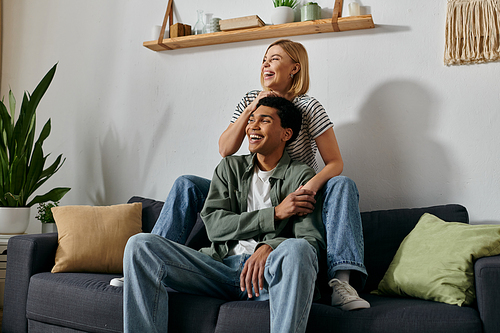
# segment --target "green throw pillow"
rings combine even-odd
[[[374,294],[390,296],[407,296],[458,305],[470,305],[475,298],[473,263],[481,257],[491,256],[500,254],[500,225],[472,225],[455,222],[446,222],[433,215],[425,213],[415,227],[402,242],[388,269]]]

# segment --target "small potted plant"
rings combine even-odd
[[[294,21],[294,10],[298,4],[298,0],[273,0],[274,7],[274,11],[271,17],[272,24],[279,24],[290,23]]]
[[[57,228],[55,222],[51,208],[59,206],[59,202],[45,202],[43,203],[39,203],[37,208],[38,212],[35,218],[39,220],[42,224],[42,233],[57,232]]]

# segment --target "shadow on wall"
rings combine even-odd
[[[455,173],[456,165],[451,164],[444,148],[431,137],[437,110],[437,102],[432,93],[416,83],[408,81],[391,81],[380,86],[369,96],[360,111],[358,123],[335,126],[335,131],[338,138],[345,164],[343,174],[353,179],[357,183],[360,194],[360,207],[362,211],[395,208],[426,206],[449,203],[450,181]]]
[[[99,170],[97,162],[93,167],[97,167],[94,172],[100,173],[99,177],[102,177],[102,182],[100,188],[92,188],[87,194],[92,202],[96,205],[104,205],[124,203],[131,197],[141,193],[154,191],[157,184],[151,184],[151,170],[155,160],[158,155],[158,143],[164,141],[164,137],[167,131],[165,129],[168,122],[169,112],[164,112],[157,122],[154,131],[150,125],[144,124],[144,126],[137,124],[138,131],[134,134],[118,133],[114,126],[110,126],[103,138],[100,141],[97,155],[101,157]],[[148,139],[142,138],[139,131],[144,128],[151,128],[151,134]],[[135,192],[129,192],[131,188]],[[158,125],[163,123],[163,127]]]

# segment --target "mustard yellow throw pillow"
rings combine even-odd
[[[97,207],[87,206],[63,206],[51,208],[57,226],[58,234],[58,246],[52,273],[65,272],[123,273],[123,255],[126,243],[131,236],[141,232],[142,224],[142,203],[137,203]]]
[[[424,214],[415,227],[402,242],[385,275],[374,294],[393,296],[408,296],[462,306],[471,304],[475,298],[474,277],[473,265],[476,260],[482,257],[500,254],[500,225],[471,225],[455,222],[446,222],[431,214]]]

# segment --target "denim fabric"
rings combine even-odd
[[[151,233],[159,235],[178,243],[185,244],[188,237],[196,222],[197,215],[202,209],[210,187],[210,180],[192,175],[185,175],[177,178],[172,187],[162,209],[159,217]]]
[[[364,264],[364,246],[361,217],[359,210],[359,195],[355,182],[344,176],[338,176],[329,180],[323,187],[323,199],[324,199],[322,216],[326,232],[328,278],[332,280],[337,270],[353,270],[361,273],[362,281],[366,280],[367,273]],[[196,215],[202,208],[210,187],[210,180],[195,176],[181,176],[175,182],[166,200],[159,218],[152,232],[179,243],[184,244],[196,221]]]
[[[246,290],[242,292],[239,286],[240,274],[249,255],[234,256],[226,257],[222,263],[206,255],[157,235],[142,233],[131,237],[126,246],[124,256],[124,332],[168,332],[168,297],[167,286],[181,292],[215,297],[230,300],[247,300]],[[309,313],[313,298],[315,281],[318,270],[317,256],[314,248],[304,239],[287,239],[271,253],[266,262],[264,276],[268,288],[256,300],[270,300],[271,332],[305,332]]]
[[[338,176],[329,180],[323,187],[323,209],[322,216],[325,227],[327,238],[327,252],[328,278],[331,279],[335,276],[335,272],[339,270],[344,270],[357,271],[361,273],[363,283],[366,279],[367,273],[364,264],[364,245],[361,216],[359,209],[359,195],[355,182],[344,176]]]

